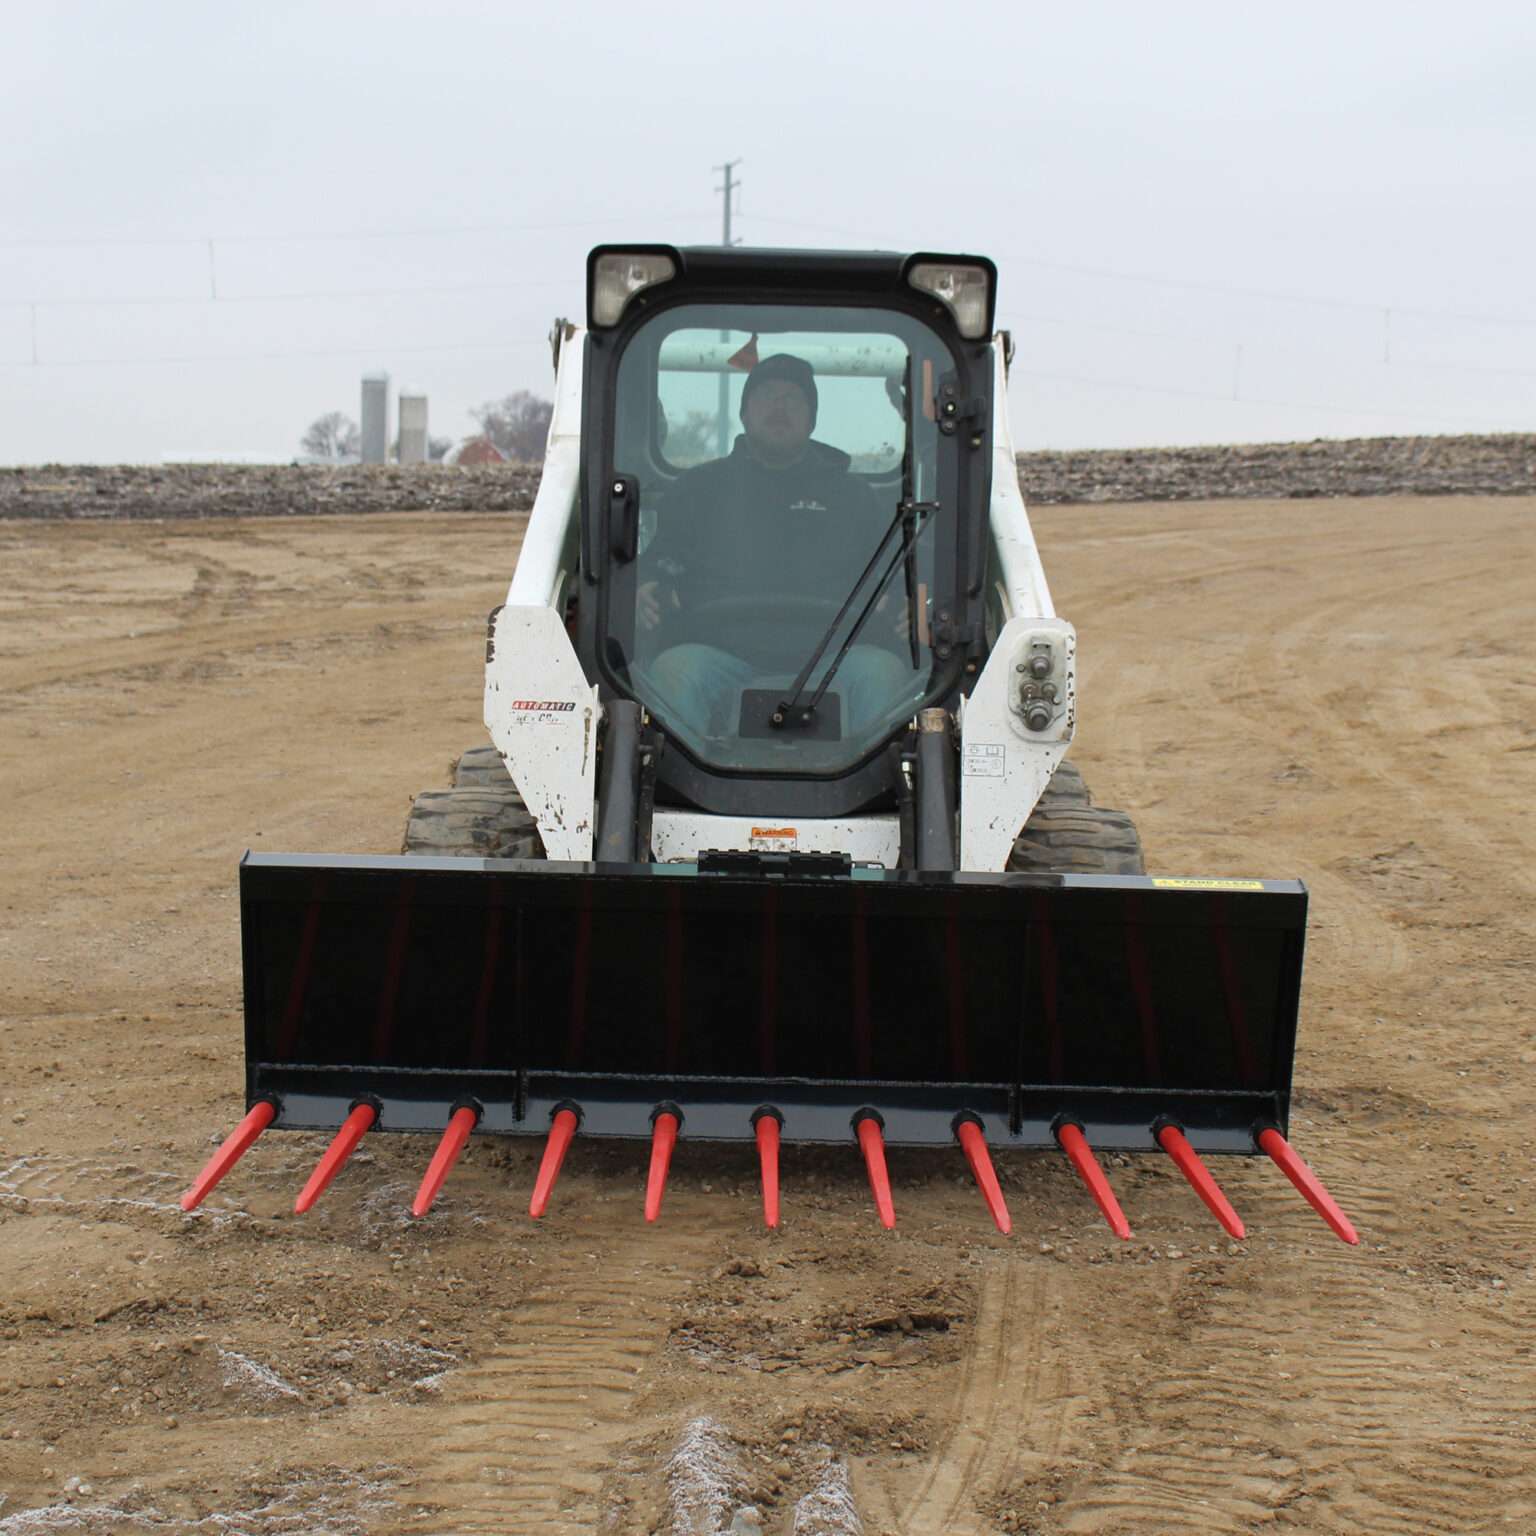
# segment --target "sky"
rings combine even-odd
[[[0,464],[158,461],[167,454],[292,456],[309,421],[331,409],[357,416],[361,374],[378,370],[429,397],[432,433],[456,438],[473,431],[472,407],[518,389],[553,392],[547,334],[554,315],[582,316],[585,252],[598,241],[719,242],[718,163],[740,159],[734,234],[750,244],[981,252],[999,265],[998,320],[1017,342],[1010,411],[1021,450],[1536,429],[1536,6],[1481,0],[1453,7],[1295,0],[1281,8],[1199,3],[841,3],[496,4],[265,0],[259,7],[149,0],[134,5],[42,1],[8,9],[0,93]]]

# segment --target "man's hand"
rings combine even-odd
[[[647,631],[653,630],[661,623],[664,606],[674,612],[681,611],[681,604],[675,589],[669,587],[663,594],[660,582],[652,580],[638,586],[636,601],[637,620],[641,628]]]

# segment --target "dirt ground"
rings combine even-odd
[[[757,1503],[769,1533],[851,1530],[795,1506],[839,1462],[867,1533],[1494,1532],[1536,1531],[1536,1091],[1536,497],[1047,507],[1035,519],[1058,605],[1081,633],[1083,723],[1075,753],[1099,799],[1136,813],[1156,872],[1304,877],[1314,895],[1292,1135],[1362,1229],[1359,1250],[1337,1243],[1269,1164],[1229,1159],[1218,1168],[1251,1236],[1228,1244],[1169,1164],[1136,1158],[1111,1169],[1136,1236],[1117,1243],[1057,1156],[1003,1157],[1015,1235],[993,1233],[959,1155],[894,1155],[899,1228],[878,1228],[855,1151],[786,1155],[784,1229],[761,1230],[751,1155],[682,1144],[660,1226],[641,1220],[644,1149],[574,1147],[548,1219],[526,1218],[536,1147],[476,1141],[427,1220],[404,1214],[428,1150],[420,1138],[374,1138],[306,1218],[290,1206],[323,1138],[272,1134],[191,1218],[175,1200],[242,1109],[236,861],[243,849],[395,852],[411,794],[444,783],[456,752],[478,742],[484,614],[505,592],[522,519],[453,513],[189,522],[0,521],[0,1414],[0,1532],[629,1532],[671,1530],[688,1425],[725,1504]]]

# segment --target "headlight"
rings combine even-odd
[[[914,265],[907,275],[912,286],[941,300],[951,311],[960,334],[967,339],[979,339],[985,337],[988,323],[990,275],[987,269],[976,265],[923,262]]]
[[[616,324],[630,299],[642,290],[673,278],[676,274],[676,264],[671,256],[659,253],[607,253],[597,257],[593,270],[590,319],[594,326],[611,326]]]

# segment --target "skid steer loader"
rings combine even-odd
[[[546,1137],[530,1212],[542,1213],[573,1135],[651,1140],[645,1216],[655,1220],[676,1140],[757,1142],[766,1220],[778,1224],[780,1142],[852,1143],[862,1150],[882,1223],[895,1221],[884,1146],[959,1144],[1002,1231],[1010,1224],[988,1146],[1061,1148],[1117,1232],[1130,1233],[1092,1149],[1169,1154],[1229,1232],[1243,1231],[1200,1154],[1268,1153],[1347,1242],[1355,1233],[1285,1140],[1308,897],[1296,880],[1147,877],[1132,821],[1096,804],[1065,757],[1078,718],[1076,634],[1054,610],[1020,492],[1005,406],[1010,339],[993,331],[996,270],[977,256],[634,246],[596,248],[588,257],[586,326],[556,323],[556,399],[542,478],[505,604],[490,615],[484,711],[491,744],[462,754],[453,787],[416,798],[400,857],[246,855],[241,865],[247,1116],[184,1199],[192,1209],[267,1126],[339,1131],[297,1204],[306,1210],[369,1129],[433,1131],[442,1136],[413,1209],[424,1213],[472,1132]]]

